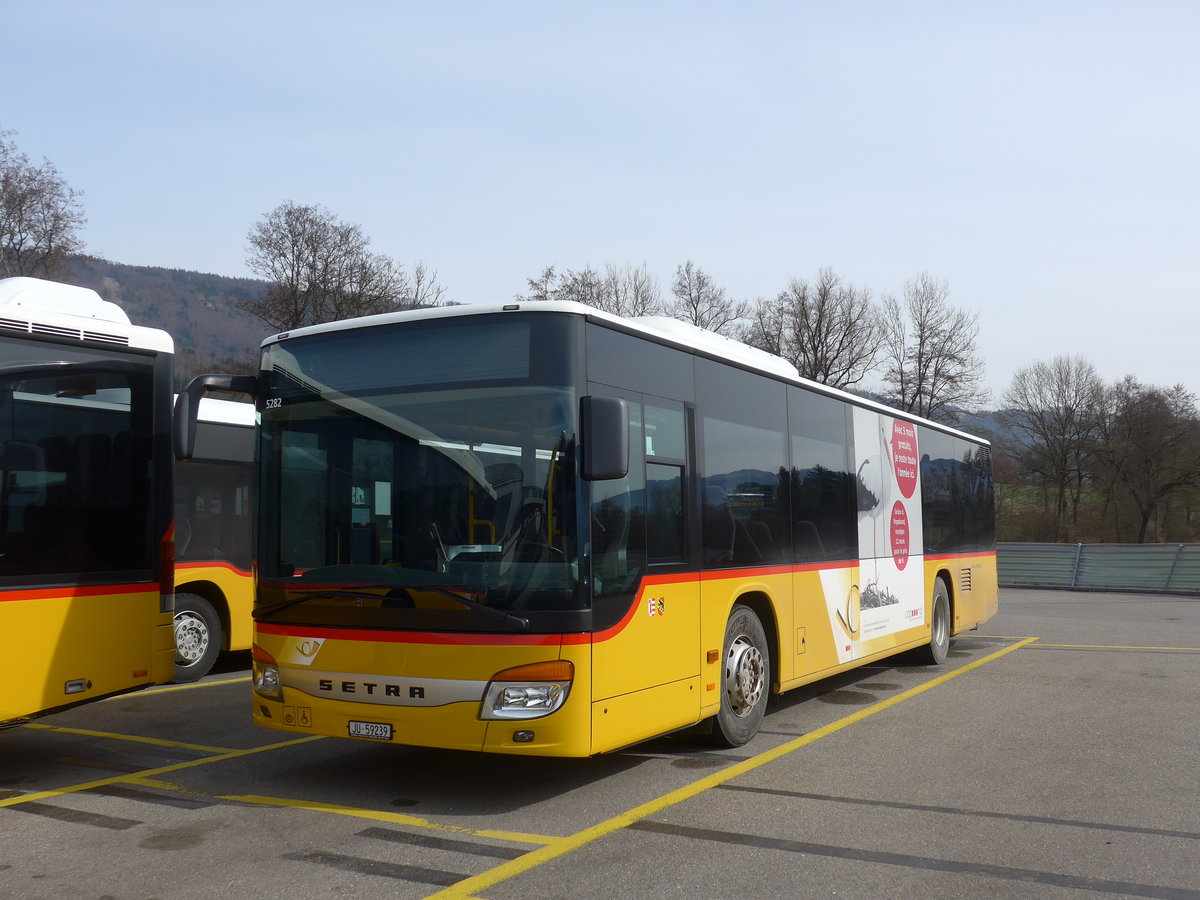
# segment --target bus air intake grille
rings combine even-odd
[[[968,568],[964,568],[960,570],[960,590],[963,592],[970,592],[972,589],[972,569]]]
[[[79,329],[66,328],[58,326],[39,324],[34,323],[31,327],[32,333],[80,339],[81,335]]]
[[[31,333],[48,335],[73,339],[128,345],[130,340],[126,337],[102,332],[85,331],[81,329],[34,323],[24,323],[14,320],[0,320],[0,324],[4,327],[14,328]]]
[[[102,332],[83,331],[83,339],[93,341],[126,345],[129,345],[129,339],[125,336],[110,334]]]
[[[0,318],[0,328],[24,332],[27,333],[30,331],[30,323],[24,321],[5,318]]]

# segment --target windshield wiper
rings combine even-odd
[[[384,595],[378,594],[347,590],[321,590],[286,599],[269,605],[256,607],[252,611],[252,618],[259,619],[273,613],[314,599],[346,597],[377,600],[384,599]]]
[[[516,630],[527,630],[529,623],[527,619],[461,596],[453,592],[440,587],[423,585],[404,585],[405,590],[429,591],[443,595],[495,621],[503,623]],[[268,605],[255,608],[252,612],[252,616],[256,621],[282,610],[314,599],[327,598],[348,598],[378,600],[386,599],[385,595],[360,591],[338,589],[315,591]]]
[[[408,590],[430,591],[446,596],[496,621],[502,622],[518,630],[526,630],[530,624],[527,619],[461,596],[446,589],[434,586],[416,585],[418,586],[406,586]]]

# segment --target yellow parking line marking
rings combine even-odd
[[[1200,648],[1186,647],[1140,646],[1108,645],[1086,645],[1063,643],[1045,643],[1039,641],[1037,647],[1041,649],[1049,648],[1058,649],[1078,649],[1101,650],[1172,652],[1193,653],[1200,653]]]
[[[106,778],[65,787],[0,799],[0,808],[14,806],[23,803],[48,799],[112,784],[132,782],[186,769],[284,748],[323,739],[319,736],[307,736],[298,739],[242,750],[236,750],[203,758]]]
[[[1037,648],[1105,650],[1173,652],[1188,653],[1200,652],[1200,648],[1192,647],[1187,647],[1104,645],[1087,645],[1067,643],[1049,643],[1038,639]],[[1023,636],[989,635],[977,635],[973,634],[968,637],[967,635],[957,635],[965,638],[983,640],[1008,640],[1017,641],[1024,640]]]
[[[212,754],[222,754],[234,752],[232,748],[218,747],[170,741],[163,739],[66,727],[37,723],[27,723],[24,728],[108,739],[112,740],[145,744],[177,749],[182,749]]]
[[[1029,637],[906,691],[763,753],[705,777],[609,819],[533,851],[526,855],[464,880],[444,890],[428,895],[427,900],[438,898],[468,900],[477,892],[505,881],[582,847],[651,815],[699,795],[717,786],[763,766],[808,745],[899,704],[1037,641],[1037,637]]]
[[[194,793],[194,792],[179,785],[172,782],[159,780],[154,778],[144,777],[140,774],[132,775],[127,779],[128,783],[143,787],[162,790],[178,792]]]
[[[422,818],[404,814],[309,801],[253,795],[229,795],[216,798],[221,800],[325,812],[433,830],[444,831],[529,844],[546,845],[558,841],[557,837],[499,830],[474,828],[435,822]]]
[[[211,687],[250,682],[251,677],[246,675],[227,679],[197,682],[185,684],[179,684],[143,689],[132,694],[128,693],[109,698],[107,700],[128,699],[132,696],[142,696]]]
[[[1018,641],[1025,640],[1027,636],[1015,635],[1004,635],[982,634],[974,632],[959,632],[954,635],[954,639],[962,639],[969,640],[973,639],[990,640],[1001,640]]]

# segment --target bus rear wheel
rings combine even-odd
[[[174,682],[181,683],[195,681],[210,671],[222,647],[223,635],[221,620],[212,605],[201,596],[187,593],[176,594],[174,622],[175,642],[175,659]]]
[[[757,615],[747,605],[735,605],[728,621],[724,639],[721,681],[721,707],[715,719],[712,737],[719,746],[738,747],[748,742],[757,733],[764,717],[768,698],[769,654],[765,632]]]
[[[930,630],[931,636],[930,642],[921,652],[921,658],[924,663],[931,665],[941,665],[946,660],[949,648],[951,628],[949,594],[945,581],[939,577],[935,582],[931,612]]]

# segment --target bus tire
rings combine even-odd
[[[921,661],[929,665],[940,665],[944,663],[948,655],[951,627],[949,593],[945,580],[938,576],[935,582],[931,612],[930,630],[931,636],[930,642],[921,652]]]
[[[175,599],[174,629],[175,637],[175,658],[174,681],[180,683],[195,681],[209,672],[214,664],[223,644],[223,631],[220,618],[213,606],[201,596],[188,593],[178,593]]]
[[[730,747],[742,746],[755,736],[764,718],[769,690],[769,653],[765,632],[759,618],[750,607],[739,604],[734,606],[727,624],[723,645],[721,681],[721,706],[715,720],[712,735],[714,742],[721,746]]]

